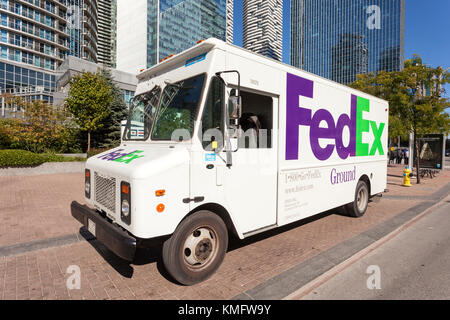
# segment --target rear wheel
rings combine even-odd
[[[163,262],[166,269],[173,278],[182,284],[187,285],[192,285],[203,281],[210,277],[220,266],[225,256],[228,244],[228,235],[226,225],[220,217],[209,211],[200,211],[188,217],[180,223],[173,235],[163,245]]]
[[[355,199],[352,203],[345,205],[345,209],[348,216],[357,218],[362,217],[365,213],[367,209],[370,195],[369,194],[369,188],[366,182],[362,180],[360,180],[357,185],[355,193]]]

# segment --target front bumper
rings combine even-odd
[[[118,256],[128,261],[133,261],[136,251],[136,239],[132,237],[127,233],[118,227],[114,225],[101,216],[95,211],[84,205],[82,205],[75,201],[71,202],[71,210],[72,216],[87,228],[88,226],[88,219],[95,223],[95,228],[96,238],[104,245]]]

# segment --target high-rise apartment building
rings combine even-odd
[[[81,58],[93,62],[97,62],[98,42],[98,0],[67,0],[68,6],[68,21],[70,36],[70,50],[69,55]]]
[[[112,4],[111,11],[111,66],[112,68],[116,68],[117,53],[117,0],[111,0]]]
[[[111,67],[113,63],[113,38],[115,30],[114,31],[115,25],[113,24],[115,21],[115,0],[98,0],[98,63],[107,66]]]
[[[181,52],[196,44],[200,40],[214,37],[226,41],[232,42],[232,16],[233,0],[132,0],[117,0],[117,69],[132,73],[138,73],[140,69],[151,67],[167,56]]]
[[[0,29],[0,93],[10,93],[30,99],[38,99],[52,102],[55,89],[55,70],[61,65],[68,55],[71,55],[95,62],[97,61],[97,0],[0,0],[0,14],[1,18]]]
[[[234,30],[234,0],[227,0],[226,3],[226,42],[230,44],[233,44]]]
[[[344,84],[348,84],[356,80],[357,74],[381,71],[396,71],[402,68],[404,57],[404,0],[291,0],[291,64],[307,71]]]
[[[283,43],[282,39],[283,25],[283,0],[244,0],[243,5],[243,44],[244,48],[280,61],[282,60],[282,53]]]
[[[7,92],[30,98],[51,101],[51,94],[55,88],[55,77],[53,72],[59,64],[63,62],[68,53],[69,35],[67,21],[67,13],[68,9],[66,0],[55,1],[41,0],[29,0],[25,1],[11,0],[0,0],[0,13],[1,17],[0,30],[1,35],[0,42],[0,87],[1,93]]]

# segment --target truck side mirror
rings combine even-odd
[[[242,100],[240,96],[230,96],[228,101],[229,113],[230,120],[238,120],[241,118],[242,114]]]

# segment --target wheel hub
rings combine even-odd
[[[210,262],[215,254],[217,245],[216,244],[216,239],[215,232],[211,229],[206,227],[202,227],[194,230],[191,234],[187,236],[183,249],[185,263],[190,267],[198,268],[204,266]]]
[[[357,198],[357,204],[358,208],[360,211],[364,210],[366,203],[367,199],[367,195],[366,190],[367,189],[361,188],[358,193]]]
[[[200,241],[198,245],[196,247],[195,254],[199,260],[204,261],[208,258],[212,251],[212,243],[209,239],[205,239],[201,241]]]

